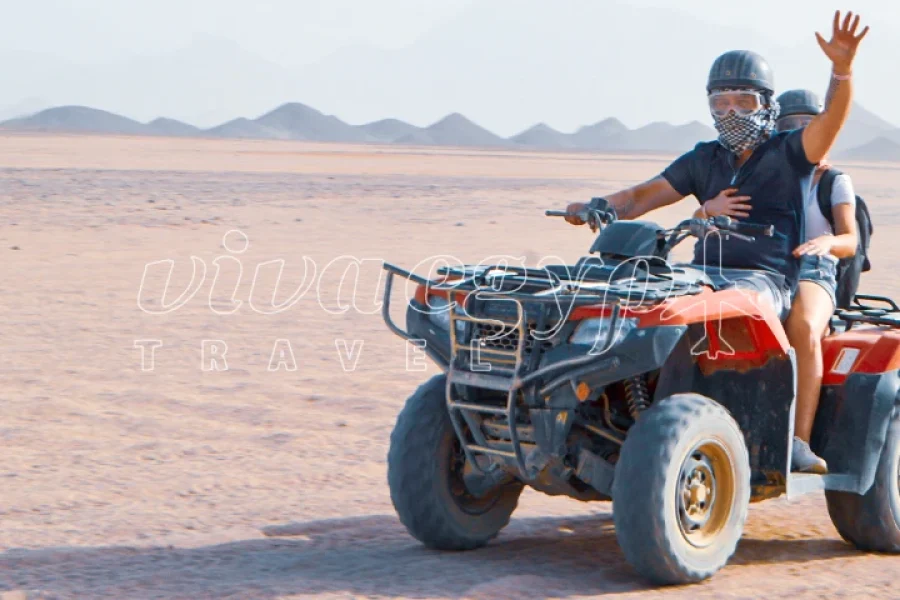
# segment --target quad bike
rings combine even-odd
[[[388,264],[382,316],[393,332],[416,343],[445,371],[419,387],[400,413],[389,444],[388,479],[393,504],[408,531],[429,548],[465,551],[483,546],[508,524],[524,486],[585,501],[612,500],[616,535],[627,561],[644,577],[661,584],[693,582],[708,578],[728,562],[742,534],[749,502],[825,490],[829,514],[841,537],[863,550],[900,552],[900,307],[888,298],[858,295],[853,310],[837,310],[824,345],[825,375],[811,446],[831,467],[828,475],[790,473],[795,393],[795,358],[777,314],[753,292],[731,286],[732,271],[666,263],[670,250],[686,238],[773,236],[772,227],[734,222],[726,217],[688,220],[669,230],[648,222],[616,221],[599,201],[578,215],[600,231],[589,254],[573,267],[445,266],[432,280]],[[406,310],[407,329],[397,326],[389,312],[394,276],[409,279],[417,289]]]

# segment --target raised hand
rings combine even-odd
[[[747,203],[751,198],[750,196],[736,195],[738,190],[734,188],[729,188],[722,191],[714,198],[706,201],[702,206],[707,216],[712,217],[723,215],[735,218],[745,218],[749,216],[749,212],[752,207]]]
[[[849,74],[859,44],[869,31],[869,26],[865,26],[859,35],[856,34],[860,19],[859,15],[854,16],[853,12],[848,12],[841,23],[841,11],[836,11],[834,16],[832,37],[830,41],[826,41],[822,35],[816,32],[816,38],[823,51],[833,63],[835,72],[840,75]]]

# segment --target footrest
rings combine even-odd
[[[829,490],[849,492],[857,492],[857,483],[856,478],[850,475],[837,473],[823,475],[803,473],[791,473],[788,478],[787,485],[787,498],[790,500],[809,493],[821,490]]]

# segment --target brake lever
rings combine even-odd
[[[571,217],[576,217],[590,226],[592,232],[597,232],[603,225],[608,225],[616,220],[615,210],[605,210],[598,208],[588,206],[583,209],[574,212],[554,210],[545,210],[545,216]]]
[[[707,220],[697,219],[692,220],[688,228],[691,234],[699,239],[703,238],[710,233],[717,233],[726,238],[732,237],[738,240],[748,242],[755,242],[755,237],[735,232],[728,228],[731,222],[730,217],[723,217],[728,220],[723,220],[715,221],[721,217],[706,219]]]
[[[606,220],[603,218],[604,212],[590,208],[586,208],[573,213],[567,213],[570,215],[578,217],[580,220],[589,225],[592,232],[596,232],[602,225],[606,224]]]
[[[575,212],[568,211],[550,210],[545,210],[545,216],[568,217],[576,217],[585,223],[588,224],[592,231],[596,231],[600,224],[604,222],[598,211],[586,208]]]
[[[755,237],[741,234],[726,230],[720,230],[725,238],[733,237],[738,240],[748,242],[755,242]]]
[[[754,242],[756,237],[736,232],[731,228],[737,224],[735,220],[728,216],[716,216],[709,220],[714,230],[721,232],[725,239],[732,237],[738,240],[746,242]]]

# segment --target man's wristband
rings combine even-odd
[[[838,81],[846,81],[851,79],[852,75],[852,71],[844,75],[840,75],[833,71],[832,72],[832,78]]]

